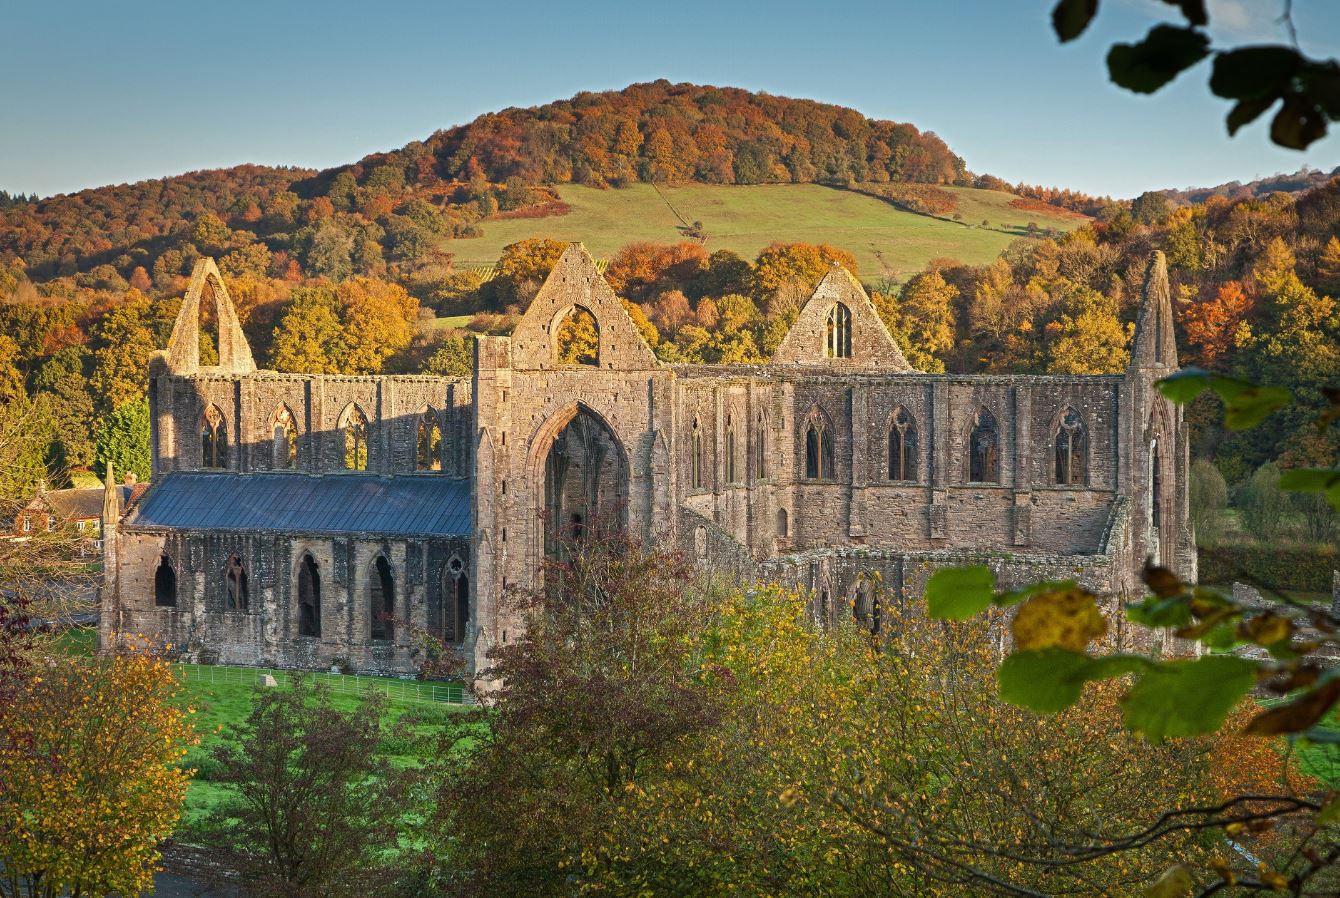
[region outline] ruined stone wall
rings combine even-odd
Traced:
[[[154,462],[154,475],[203,467],[201,431],[207,407],[216,406],[227,425],[227,469],[242,472],[286,469],[275,453],[274,431],[277,413],[287,409],[297,430],[297,460],[292,470],[313,473],[345,471],[345,437],[341,427],[352,407],[360,409],[368,421],[367,471],[382,474],[416,473],[416,444],[420,419],[424,409],[432,410],[442,434],[441,475],[469,477],[474,423],[469,380],[426,376],[356,376],[290,374],[262,371],[243,375],[203,373],[177,376],[162,371],[151,380]]]
[[[152,532],[129,530],[121,533],[117,604],[112,610],[119,633],[143,636],[202,662],[320,670],[334,666],[372,673],[407,674],[415,671],[416,626],[441,637],[445,615],[454,599],[453,557],[468,563],[468,541],[321,537],[309,534],[257,534],[178,531]],[[394,579],[394,623],[391,639],[372,639],[371,578],[378,556],[386,557]],[[300,636],[297,591],[298,566],[309,553],[320,572],[321,636]],[[224,569],[235,554],[247,572],[248,592],[246,608],[226,608]],[[176,576],[176,605],[168,607],[155,604],[155,576],[164,555],[170,559]]]

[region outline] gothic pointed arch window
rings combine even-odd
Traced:
[[[703,488],[703,475],[704,463],[702,430],[699,420],[695,418],[692,425],[691,444],[690,476],[691,488],[698,489]]]
[[[247,570],[239,555],[233,554],[229,558],[224,570],[224,600],[225,609],[231,611],[247,611],[249,607],[249,586]]]
[[[394,638],[395,586],[389,562],[384,555],[378,555],[369,572],[368,586],[370,625],[370,635],[373,640],[390,640]]]
[[[296,467],[297,459],[297,430],[295,418],[288,406],[281,406],[275,413],[272,419],[273,446],[272,465],[275,470],[289,470]]]
[[[725,454],[725,479],[727,483],[735,483],[737,479],[736,474],[736,453],[735,430],[732,416],[729,413],[726,417],[725,426],[724,450]]]
[[[347,470],[364,471],[368,469],[368,420],[362,409],[356,404],[351,404],[345,410],[341,417],[340,429],[343,435],[344,465]]]
[[[906,408],[899,406],[892,416],[888,436],[888,479],[892,481],[915,481],[917,477],[916,469],[917,453],[917,428],[914,420]]]
[[[440,597],[443,619],[442,634],[444,641],[458,645],[465,643],[469,617],[469,579],[462,559],[458,556],[453,556],[442,570]]]
[[[297,580],[297,588],[299,619],[299,636],[320,638],[321,634],[321,579],[317,564],[310,553],[305,553],[299,565]]]
[[[968,480],[973,483],[1000,483],[1000,444],[999,429],[994,415],[984,407],[980,407],[974,416],[968,442]]]
[[[431,407],[425,407],[421,412],[417,425],[416,450],[416,471],[442,471],[442,433],[437,414]]]
[[[816,480],[831,480],[836,476],[835,463],[834,434],[826,416],[816,408],[807,418],[805,436],[805,478]]]
[[[154,605],[160,607],[174,607],[177,603],[177,574],[171,558],[168,554],[162,553],[154,577]]]
[[[1080,415],[1072,408],[1067,408],[1061,415],[1057,425],[1054,442],[1055,466],[1055,482],[1059,485],[1082,485],[1086,483],[1087,473],[1087,434]]]
[[[765,415],[761,412],[757,416],[753,448],[754,471],[753,475],[755,479],[765,479],[767,475],[767,431]]]
[[[852,318],[850,310],[845,304],[838,302],[830,310],[827,317],[825,336],[825,355],[829,358],[850,358],[852,354]]]
[[[227,468],[228,445],[227,426],[225,417],[217,405],[210,404],[202,414],[200,431],[202,452],[201,457],[201,466],[207,468]]]
[[[600,367],[599,324],[592,311],[582,306],[572,306],[564,311],[553,325],[555,361],[560,365],[581,365]]]

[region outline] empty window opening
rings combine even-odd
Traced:
[[[229,559],[224,569],[225,609],[231,611],[247,611],[249,606],[249,586],[246,568],[238,555],[234,554]]]
[[[694,419],[691,441],[691,488],[698,489],[703,487],[703,473],[704,465],[702,432],[699,421]]]
[[[835,454],[833,442],[833,436],[824,416],[816,411],[807,420],[805,444],[805,478],[817,480],[833,479],[835,475]]]
[[[888,479],[894,481],[916,481],[917,430],[914,420],[905,408],[899,407],[894,413],[888,439]]]
[[[218,407],[212,404],[203,413],[201,426],[202,468],[227,468],[228,441],[226,420]]]
[[[599,365],[599,331],[596,319],[590,311],[580,306],[575,306],[568,310],[554,332],[555,356],[557,363],[561,365]]]
[[[373,640],[389,640],[394,638],[395,586],[389,563],[384,556],[378,555],[369,574],[370,635]]]
[[[273,467],[278,470],[293,469],[297,461],[297,432],[296,423],[290,410],[286,407],[281,407],[275,414],[273,422]]]
[[[454,629],[451,641],[460,644],[465,643],[469,620],[469,577],[462,573],[456,580],[455,586]]]
[[[763,479],[767,477],[766,450],[766,425],[764,417],[760,412],[757,419],[754,447],[754,478]]]
[[[299,636],[320,638],[321,634],[321,587],[320,576],[317,564],[310,554],[305,554],[299,566],[298,578]]]
[[[422,412],[418,420],[416,446],[416,471],[442,471],[442,432],[436,412],[430,407],[426,407]]]
[[[829,311],[826,324],[826,332],[825,355],[829,358],[850,358],[852,354],[851,323],[851,312],[845,304],[839,302]]]
[[[1081,418],[1075,410],[1067,409],[1062,416],[1055,437],[1055,472],[1056,482],[1061,485],[1081,485],[1085,483],[1087,472],[1087,437]]]
[[[777,536],[780,538],[786,538],[788,535],[788,513],[786,509],[778,508],[776,515],[776,524]]]
[[[728,414],[726,418],[725,441],[725,478],[727,483],[736,483],[736,457],[735,432],[732,417]]]
[[[346,470],[363,471],[368,469],[368,419],[357,404],[349,406],[344,415],[344,420],[341,426],[344,439],[344,462]]]
[[[177,575],[171,559],[167,554],[162,554],[154,576],[154,597],[155,605],[161,607],[174,607],[177,603]]]
[[[974,418],[969,440],[969,481],[976,483],[1000,483],[999,434],[996,420],[990,411],[983,407],[978,410]]]

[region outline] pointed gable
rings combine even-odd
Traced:
[[[795,322],[772,357],[771,364],[815,364],[835,367],[909,371],[913,370],[881,320],[872,302],[858,281],[844,268],[834,265],[802,308]],[[847,333],[838,333],[839,349],[835,353],[830,346],[830,315],[840,327],[848,327]],[[849,354],[843,354],[849,346]]]
[[[1133,341],[1130,368],[1177,368],[1178,364],[1169,281],[1165,257],[1162,251],[1155,251],[1151,256],[1147,268]]]
[[[197,261],[182,305],[173,327],[166,354],[168,369],[175,374],[190,374],[200,370],[200,346],[201,302],[207,295],[213,298],[216,312],[219,362],[215,370],[230,374],[253,373],[256,368],[249,345],[241,328],[236,312],[214,260],[208,256]]]
[[[614,292],[599,272],[594,260],[579,242],[568,246],[530,305],[511,336],[512,366],[516,369],[547,369],[565,367],[558,363],[556,348],[557,331],[569,313],[575,308],[585,309],[595,319],[598,335],[597,364],[602,369],[638,370],[656,368],[660,364]]]

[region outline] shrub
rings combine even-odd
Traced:
[[[1245,531],[1258,541],[1266,542],[1273,541],[1279,534],[1280,524],[1285,506],[1284,496],[1279,487],[1280,471],[1272,462],[1259,467],[1247,481],[1238,488],[1237,504],[1242,514],[1242,521]]]
[[[1204,459],[1198,459],[1191,465],[1190,478],[1190,515],[1198,545],[1215,545],[1223,535],[1223,514],[1227,504],[1228,493],[1226,482],[1214,464]]]
[[[1199,549],[1199,581],[1208,584],[1225,585],[1235,581],[1251,581],[1278,589],[1329,592],[1332,572],[1337,566],[1337,553],[1334,547],[1300,547],[1246,544]]]

